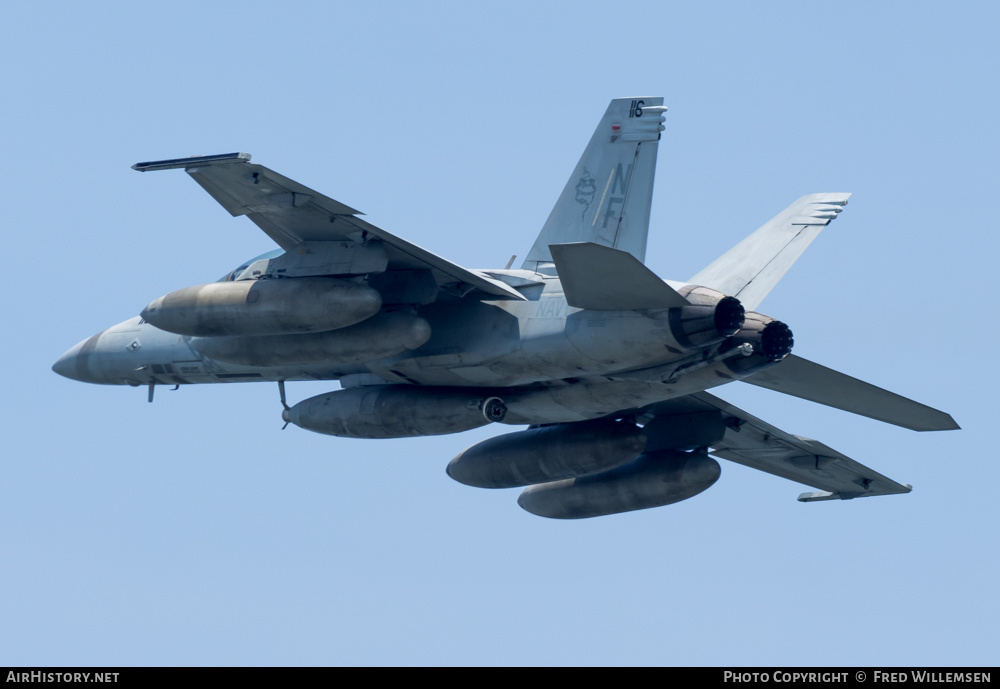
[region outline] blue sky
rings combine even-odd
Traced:
[[[23,3],[6,7],[0,34],[6,292],[0,486],[0,665],[372,664],[927,665],[997,664],[997,486],[1000,471],[990,439],[997,375],[990,350],[1000,334],[992,291],[999,245],[992,205],[998,188],[996,5],[989,3],[636,3],[261,3]],[[487,428],[457,436],[390,441],[341,440],[281,426],[277,389],[270,385],[189,386],[146,403],[145,390],[87,385],[59,378],[48,367],[70,346],[175,289],[214,279],[274,245],[246,219],[233,219],[181,172],[139,175],[128,168],[136,161],[236,151],[364,212],[380,226],[468,267],[498,267],[526,253],[611,97],[662,94],[670,108],[659,156],[647,264],[663,277],[686,279],[803,193],[853,191],[850,204],[760,307],[791,325],[801,355],[950,412],[964,430],[922,435],[737,383],[717,394],[790,432],[818,439],[914,489],[909,496],[799,505],[800,485],[724,462],[721,481],[699,497],[670,507],[578,522],[540,520],[516,506],[517,491],[478,491],[450,481],[443,469],[454,454],[501,429]],[[292,383],[292,402],[336,385]]]

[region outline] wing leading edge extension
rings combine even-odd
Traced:
[[[458,285],[458,291],[474,288],[493,295],[524,300],[523,296],[512,288],[477,271],[464,268],[358,218],[359,211],[318,193],[263,166],[249,163],[251,157],[247,152],[138,163],[132,167],[139,172],[182,168],[233,216],[246,215],[282,248],[288,251],[304,244],[340,242],[347,248],[380,242],[387,254],[387,271],[430,270],[439,285]]]
[[[695,412],[716,411],[722,414],[726,429],[722,439],[712,444],[709,454],[816,488],[822,492],[802,493],[797,500],[804,502],[909,493],[913,486],[899,483],[817,441],[790,434],[708,393],[702,393],[654,404],[640,411],[647,419]]]

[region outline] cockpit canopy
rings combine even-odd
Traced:
[[[218,282],[236,281],[246,269],[256,261],[276,258],[284,254],[284,250],[279,248],[262,254],[240,264],[237,268],[218,280]]]

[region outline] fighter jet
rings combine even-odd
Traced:
[[[280,247],[241,264],[220,280],[181,289],[155,299],[138,315],[88,338],[66,352],[52,368],[65,377],[92,383],[148,387],[150,402],[156,385],[277,381],[285,422],[313,432],[352,438],[395,438],[456,433],[493,423],[528,428],[498,435],[463,450],[447,466],[447,473],[460,483],[483,488],[525,487],[517,502],[530,513],[551,518],[584,518],[668,505],[708,489],[720,477],[719,457],[814,487],[797,498],[804,502],[908,493],[912,486],[894,481],[817,441],[787,433],[706,391],[738,380],[918,431],[958,429],[950,415],[794,355],[791,327],[755,309],[820,232],[845,209],[850,193],[815,193],[798,200],[687,281],[663,280],[644,265],[657,150],[665,119],[662,97],[613,99],[521,267],[479,270],[462,267],[363,220],[359,212],[235,153],[137,163],[138,172],[183,169],[233,216],[245,215]],[[287,405],[284,381],[339,381],[340,389]]]

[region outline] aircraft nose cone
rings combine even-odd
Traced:
[[[98,333],[69,349],[53,364],[52,369],[55,373],[70,379],[85,382],[95,383],[104,382],[103,377],[90,365],[98,340],[103,333]]]
[[[64,377],[75,380],[83,380],[80,375],[78,368],[80,361],[80,354],[85,341],[84,341],[67,350],[52,366],[52,370],[56,373]]]

